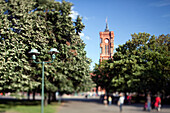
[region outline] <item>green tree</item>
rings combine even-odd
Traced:
[[[49,65],[45,65],[45,92],[48,92],[50,96],[50,94],[58,91],[62,94],[63,93],[71,93],[75,91],[87,90],[92,86],[92,81],[89,74],[89,67],[91,60],[86,57],[85,45],[80,36],[76,34],[76,29],[79,29],[78,33],[85,27],[78,28],[70,16],[72,4],[68,2],[63,1],[62,3],[51,0],[42,1],[40,0],[26,0],[22,1],[18,0],[10,0],[6,1],[1,1],[1,7],[2,7],[0,16],[2,19],[0,22],[1,27],[0,28],[1,43],[1,47],[6,47],[5,51],[8,51],[13,47],[9,48],[13,44],[11,43],[15,43],[15,51],[12,51],[16,54],[10,57],[15,58],[18,60],[24,58],[21,62],[20,71],[23,70],[20,74],[22,75],[27,74],[28,80],[32,80],[32,83],[29,83],[29,88],[27,90],[40,92],[41,88],[41,70],[42,66],[37,64],[31,63],[31,56],[27,53],[33,48],[37,49],[41,52],[41,56],[37,56],[37,61],[48,61],[51,59],[50,55],[46,54],[50,48],[56,48],[60,51],[55,60],[55,62]],[[3,85],[7,83],[2,79],[8,79],[5,74],[1,72],[2,82],[5,83],[1,85],[4,91]],[[4,62],[6,58],[10,58],[5,56],[6,55],[4,49],[1,49],[3,55],[1,58]],[[7,69],[10,70],[6,72],[5,68],[2,65],[1,68],[4,72],[11,74],[12,69]],[[22,48],[21,55],[17,56],[20,48]],[[6,65],[7,67],[16,68],[12,65]],[[27,71],[22,68],[26,67]],[[14,60],[9,60],[10,63]],[[6,46],[3,46],[5,42]],[[9,42],[7,46],[8,39]],[[23,55],[24,57],[20,56]]]
[[[78,15],[75,23],[74,21],[75,25],[76,33],[78,36],[80,32],[81,34],[82,29],[85,27],[82,22],[82,18],[79,16]]]
[[[103,72],[108,73],[104,75],[110,76],[111,81],[107,87],[111,89],[115,89],[112,91],[119,91],[130,92],[134,91],[139,92],[145,92],[150,91],[153,93],[161,92],[165,93],[165,92],[169,94],[169,91],[166,89],[169,84],[169,60],[170,56],[169,49],[169,38],[170,40],[169,34],[165,36],[166,35],[162,35],[158,37],[153,36],[149,36],[151,35],[147,33],[141,33],[137,34],[132,34],[132,39],[128,41],[124,44],[119,46],[116,50],[117,51],[114,55],[112,60],[108,60],[103,67],[102,74]],[[101,77],[100,83],[101,83],[105,84],[105,81],[108,81],[106,77]]]
[[[110,60],[106,61],[105,60],[101,62],[100,62],[99,66],[98,64],[95,64],[95,67],[93,71],[94,76],[92,76],[93,81],[97,84],[96,85],[97,89],[99,85],[101,88],[106,90],[106,93],[114,92],[113,91],[111,84],[110,84],[113,78],[112,70],[109,70],[111,69],[107,67],[109,66],[108,63]]]
[[[23,1],[18,2],[11,0],[8,1],[2,0],[0,2],[1,9],[0,14],[1,19],[0,24],[1,25],[0,30],[0,35],[1,39],[0,42],[1,54],[0,58],[2,62],[1,61],[0,72],[1,77],[0,82],[0,87],[1,91],[5,92],[22,91],[26,91],[29,89],[33,89],[35,85],[36,87],[40,83],[38,83],[32,79],[30,75],[32,74],[31,69],[27,60],[28,59],[25,53],[27,51],[28,47],[29,46],[25,45],[25,40],[23,40],[25,35],[26,34],[22,31],[30,29],[26,27],[29,22],[26,21],[26,17],[27,15],[29,19],[28,12],[31,8],[30,3],[32,3],[33,2]],[[25,10],[21,10],[21,6],[25,8]],[[22,14],[26,13],[26,15]]]

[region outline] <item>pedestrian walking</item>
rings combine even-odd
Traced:
[[[147,110],[148,107],[147,102],[146,100],[144,106],[144,111]]]
[[[118,105],[120,109],[120,112],[122,112],[122,107],[124,103],[124,100],[125,98],[123,93],[120,93],[120,96],[118,101]]]
[[[132,98],[130,94],[127,96],[128,105],[129,104],[131,104],[131,100]]]
[[[149,112],[151,109],[151,97],[149,93],[148,92],[147,99],[147,106]]]
[[[161,99],[159,95],[155,98],[155,104],[154,105],[158,112],[159,110],[160,112],[161,104]]]
[[[103,100],[105,106],[107,106],[107,96],[105,94],[104,98],[104,102]]]
[[[111,96],[109,96],[108,101],[109,101],[109,105],[113,104],[112,103],[112,100]]]

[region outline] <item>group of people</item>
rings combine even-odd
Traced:
[[[161,107],[161,99],[159,95],[156,96],[154,103],[150,103],[152,102],[151,99],[150,93],[149,95],[148,93],[146,100],[148,101],[145,102],[144,109],[145,110],[151,111],[151,105],[154,104],[154,108],[155,107],[157,111],[160,111]],[[122,111],[122,107],[124,103],[125,97],[123,93],[121,93],[120,92],[119,97],[117,104],[119,106],[120,110],[121,113]],[[111,96],[108,97],[108,101],[107,102],[107,97],[105,94],[104,98],[104,102],[103,100],[105,106],[107,106],[108,102],[109,104],[110,106],[112,102],[112,100]],[[127,99],[128,104],[131,104],[131,99],[132,99],[130,95],[129,96],[128,94]]]
[[[151,105],[155,105],[154,106],[158,112],[159,110],[160,112],[161,106],[161,99],[159,95],[156,96],[155,100],[156,101],[152,103],[150,94],[148,94],[147,97],[147,101],[145,103],[144,110],[146,110],[150,111],[151,109]]]
[[[109,105],[113,104],[112,103],[112,97],[110,95],[108,98],[108,102],[107,101],[107,96],[105,94],[104,99],[104,104],[106,107],[108,103],[109,101]]]
[[[123,93],[119,93],[121,94],[118,96],[120,96],[117,104],[118,104],[119,108],[120,108],[120,112],[122,112],[122,107],[124,103],[125,98]],[[105,106],[107,106],[107,102],[108,104],[109,103],[110,106],[112,103],[112,99],[110,95],[108,98],[108,102],[107,101],[107,96],[105,94],[104,98],[104,102],[103,100]]]

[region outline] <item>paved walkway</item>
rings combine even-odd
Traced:
[[[105,106],[103,104],[99,103],[100,102],[96,99],[63,99],[65,100],[61,105],[58,110],[58,113],[120,113],[119,111],[119,107],[117,105]],[[134,104],[132,105],[124,105],[123,108],[123,113],[147,113],[147,111],[143,111],[143,105],[141,104]],[[162,110],[158,113],[170,113],[170,106],[164,106]],[[149,113],[157,113],[157,111],[155,110],[153,110]]]

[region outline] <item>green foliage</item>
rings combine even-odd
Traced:
[[[132,34],[132,39],[128,41],[124,44],[119,46],[116,50],[117,51],[114,55],[112,60],[108,60],[102,67],[102,69],[97,67],[95,68],[94,73],[98,75],[101,75],[96,82],[98,83],[98,82],[111,92],[116,91],[123,91],[127,92],[127,91],[131,92],[135,91],[139,92],[143,92],[150,91],[154,93],[159,92],[167,93],[170,94],[168,85],[170,84],[170,80],[169,75],[170,71],[170,67],[169,63],[170,59],[170,54],[169,50],[170,46],[169,43],[170,39],[170,35],[160,35],[159,37],[151,36],[147,33],[140,33],[138,34]],[[106,86],[106,83],[110,85]],[[100,64],[100,68],[101,66],[103,64]],[[111,79],[112,80],[107,80],[107,79]]]
[[[76,20],[77,21],[73,23],[75,23],[76,34],[79,35],[77,34],[81,33],[82,29],[85,27],[82,22],[82,19],[79,15]]]
[[[1,36],[0,43],[0,49],[1,53],[0,60],[0,77],[1,75],[0,84],[0,90],[4,92],[21,91],[26,91],[29,89],[33,89],[33,87],[38,86],[39,83],[33,80],[30,76],[32,74],[31,69],[31,68],[27,59],[26,52],[29,46],[25,45],[26,39],[23,39],[25,35],[23,31],[29,29],[29,26],[28,28],[26,27],[28,23],[26,17],[27,15],[29,20],[30,15],[29,17],[28,11],[32,9],[30,3],[34,3],[32,2],[28,3],[28,1],[16,1],[10,0],[7,2],[5,2],[1,0],[0,5],[2,8],[1,13],[1,17],[0,26],[1,24],[0,31],[0,38]],[[23,6],[24,10],[20,8]]]
[[[79,16],[78,16],[76,21],[74,22],[70,16],[72,4],[68,2],[64,1],[62,3],[51,0],[13,0],[9,0],[6,2],[1,0],[0,3],[1,8],[0,13],[1,20],[0,21],[0,49],[1,53],[0,60],[0,73],[1,77],[0,82],[0,90],[6,92],[11,91],[32,90],[36,91],[40,91],[41,87],[41,73],[42,65],[40,64],[38,65],[31,62],[31,57],[28,53],[32,48],[36,48],[40,51],[41,55],[37,57],[37,61],[48,61],[52,58],[47,53],[50,48],[56,48],[60,51],[57,57],[53,63],[49,65],[45,65],[45,91],[52,92],[59,91],[62,93],[71,93],[75,91],[79,91],[83,90],[88,89],[92,86],[92,81],[90,77],[89,72],[90,59],[86,57],[85,45],[80,36],[75,32],[81,32],[84,27]]]

